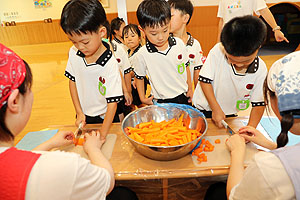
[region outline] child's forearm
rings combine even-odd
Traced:
[[[123,93],[128,92],[125,81],[123,75],[123,74],[120,69],[120,75],[122,83],[122,87]]]
[[[212,85],[208,83],[204,83],[200,81],[200,84],[203,92],[207,100],[209,105],[213,112],[214,111],[218,111],[222,110],[218,102],[217,101],[215,96],[214,93]]]
[[[136,85],[139,96],[141,101],[143,102],[145,99],[145,94],[144,83],[144,79],[139,79],[135,78]]]
[[[273,15],[269,9],[270,8],[265,8],[258,11],[260,12],[260,13],[265,20],[270,26],[272,29],[278,26],[277,25],[277,24],[275,20]]]
[[[249,120],[248,122],[248,126],[252,126],[252,127],[256,128],[260,121],[263,115],[265,108],[265,106],[256,106],[251,109]]]
[[[101,137],[104,138],[105,138],[108,133],[110,127],[113,121],[116,111],[117,107],[117,103],[108,103],[107,105],[107,109],[103,123],[101,129]]]
[[[125,83],[127,90],[131,95],[132,90],[131,87],[131,73],[128,73],[124,75]]]
[[[186,66],[187,79],[188,89],[191,90],[192,90],[193,86],[192,88],[191,74],[189,67],[190,67],[189,65],[187,68]]]
[[[79,115],[83,114],[83,113],[80,103],[78,95],[76,86],[75,82],[74,82],[70,80],[69,81],[69,87],[70,93],[74,107],[77,115]]]
[[[198,83],[198,81],[200,69],[196,69],[198,70],[194,70],[194,75],[193,80],[194,78],[193,82],[194,80],[194,89],[195,89]]]

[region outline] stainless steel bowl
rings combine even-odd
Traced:
[[[151,159],[163,161],[166,161],[178,159],[184,156],[190,152],[196,145],[199,141],[205,134],[207,130],[207,122],[204,115],[192,109],[184,110],[176,107],[172,107],[168,109],[166,109],[160,106],[154,105],[141,108],[134,111],[125,117],[122,123],[122,130],[124,134],[139,153]],[[127,127],[134,127],[138,124],[144,122],[148,122],[152,120],[156,122],[160,122],[164,120],[168,121],[173,118],[177,119],[182,115],[180,114],[184,114],[185,119],[188,115],[192,118],[189,127],[192,129],[196,129],[199,117],[203,118],[205,125],[205,129],[202,135],[196,139],[188,143],[182,145],[172,146],[154,146],[140,143],[132,139],[125,133],[124,129]]]

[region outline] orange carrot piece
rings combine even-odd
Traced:
[[[220,144],[221,143],[220,139],[216,139],[215,142],[216,144]]]

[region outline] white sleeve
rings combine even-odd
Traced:
[[[259,11],[265,8],[267,8],[267,6],[265,0],[253,0],[253,5],[254,3],[253,8],[253,12],[255,12],[255,14],[260,15],[260,12]]]
[[[73,70],[72,62],[71,61],[73,58],[74,50],[72,48],[74,47],[71,47],[69,51],[69,56],[67,64],[65,71],[65,74],[64,75],[68,78],[74,82],[76,81],[75,74]]]
[[[203,64],[201,59],[203,55],[200,43],[196,40],[195,39],[196,44],[196,48],[195,63],[194,68],[195,70],[200,69],[200,68]]]
[[[280,199],[295,199],[295,194],[293,185],[290,179],[281,162],[275,154],[268,152],[259,152],[254,155],[253,163],[252,161],[245,171],[242,179],[240,183],[232,189],[230,195],[229,199],[232,200],[242,199],[245,200]]]
[[[136,78],[141,79],[143,79],[146,75],[146,69],[147,67],[142,54],[141,53],[141,49],[140,51],[136,53],[136,54],[132,60],[132,63]]]
[[[113,102],[118,102],[122,100],[119,97],[123,96],[122,86],[122,82],[120,72],[120,70],[117,64],[117,63],[114,62],[113,64],[109,66],[109,72],[107,73],[108,75],[106,87],[106,92],[105,97],[108,103]],[[114,99],[113,101],[109,101],[112,99]]]
[[[40,150],[41,155],[32,169],[27,183],[25,199],[36,200],[71,199],[96,199],[105,200],[106,194],[110,187],[111,178],[109,172],[105,169],[91,164],[89,160],[80,157],[79,154],[56,151],[52,152],[41,152]]]
[[[220,0],[219,3],[217,15],[217,17],[222,18],[224,18],[224,11],[223,4],[223,0]]]
[[[78,167],[76,177],[73,188],[72,195],[72,199],[102,199],[104,200],[108,191],[110,187],[110,183],[111,179],[109,172],[105,169],[97,166],[90,163],[90,161],[83,158],[79,158],[81,159],[78,159]]]
[[[220,43],[216,45],[210,50],[210,51],[204,64],[200,71],[199,76],[199,80],[203,82],[205,82],[209,80],[212,81],[214,80],[214,76],[216,68],[221,66],[216,66],[216,65],[215,61],[219,58],[215,58],[219,55],[215,55],[218,50],[219,47],[220,49]],[[205,80],[200,80],[202,78]]]
[[[121,60],[120,67],[122,71],[123,75],[129,72],[130,72],[131,66],[131,64],[130,64],[128,56],[126,52],[123,47],[118,50],[119,52],[120,50],[120,55],[119,55]]]
[[[262,68],[256,72],[254,72],[258,74],[257,75],[256,80],[254,86],[252,90],[251,98],[251,102],[255,103],[260,102],[264,102],[264,97],[263,92],[264,94],[264,88],[263,90],[265,80],[267,75],[267,68],[264,62],[259,58],[259,68]]]

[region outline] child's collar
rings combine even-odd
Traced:
[[[149,52],[151,53],[158,52],[158,50],[154,44],[153,44],[148,40],[147,39],[146,46],[146,47],[148,51]],[[169,35],[168,42],[169,46],[171,47],[175,45],[176,45],[176,41],[174,37],[170,36]]]
[[[187,33],[189,37],[188,41],[187,42],[186,46],[193,46],[194,40],[194,39],[190,33],[188,31]]]
[[[106,49],[98,59],[97,58],[96,64],[98,64],[102,66],[103,67],[104,67],[106,63],[107,63],[112,56],[112,50],[111,52],[109,44],[103,41],[102,40],[103,45],[107,48]],[[78,50],[76,54],[77,55],[83,58],[86,56],[79,50]]]
[[[121,42],[118,38],[115,37],[114,39],[117,43],[122,44],[122,40]]]
[[[259,59],[257,55],[254,60],[248,67],[246,73],[254,73],[258,70],[259,64]]]
[[[142,47],[140,43],[137,48],[136,47],[132,54],[131,56],[132,56]],[[131,50],[129,48],[128,51],[128,56],[130,54]]]

